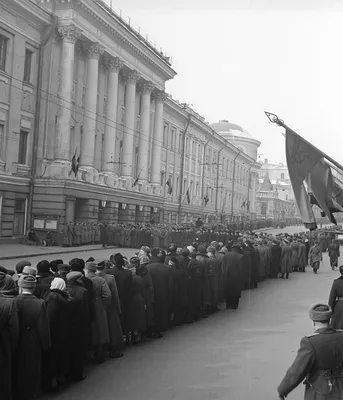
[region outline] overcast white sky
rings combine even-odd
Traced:
[[[167,91],[176,99],[193,105],[194,110],[211,122],[226,119],[242,126],[263,143],[260,148],[261,158],[267,158],[273,162],[285,161],[284,148],[284,139],[281,134],[282,129],[270,123],[264,114],[265,110],[278,114],[291,128],[343,164],[343,9],[343,0],[214,0],[210,1],[182,0],[113,0],[113,7],[121,9],[172,57],[173,67],[178,74],[174,80],[167,82]]]

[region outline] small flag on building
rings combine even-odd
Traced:
[[[133,183],[132,187],[134,187],[138,184],[139,178],[136,178],[134,182]]]
[[[69,172],[69,177],[74,171],[75,178],[77,175],[77,174],[79,167],[80,159],[80,155],[76,160],[77,149],[77,147],[71,161],[71,170]]]
[[[171,181],[171,177],[169,177],[166,183],[167,187],[168,185],[168,189],[167,193],[170,195],[171,195],[173,191]]]
[[[204,203],[206,207],[209,201],[209,198],[207,194],[206,194],[204,198]]]
[[[246,201],[244,200],[241,206],[241,208],[245,208],[246,206]]]
[[[190,195],[189,190],[188,188],[186,193],[187,199],[187,203],[190,204]]]

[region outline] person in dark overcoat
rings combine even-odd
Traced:
[[[12,379],[13,367],[12,363],[15,350],[18,343],[19,335],[19,326],[17,313],[15,307],[14,308],[13,296],[7,294],[9,286],[15,287],[15,283],[11,277],[0,271],[0,372],[0,385],[1,395],[5,399],[12,400],[12,388],[13,384]]]
[[[289,273],[293,272],[292,263],[292,259],[293,255],[292,253],[292,249],[288,240],[285,239],[281,247],[281,253],[280,266],[281,278],[284,278],[286,274],[286,279],[290,278],[289,277]]]
[[[107,224],[101,224],[100,227],[100,243],[101,243],[103,248],[105,248],[108,243],[108,231]]]
[[[37,285],[39,283],[47,284],[50,288],[51,281],[52,282],[55,277],[53,273],[50,270],[50,262],[46,260],[39,261],[36,267],[37,271],[36,277],[37,281]]]
[[[87,353],[89,346],[91,316],[90,312],[91,302],[90,292],[83,286],[82,280],[83,274],[79,271],[72,271],[67,274],[67,283],[66,290],[70,297],[70,336],[68,345],[70,364],[70,380],[75,381],[80,381],[85,379],[84,369]]]
[[[70,297],[66,290],[66,282],[61,278],[56,277],[51,283],[50,290],[45,296],[45,301],[50,328],[51,342],[51,348],[44,358],[44,367],[45,385],[47,389],[57,389],[60,382],[64,381],[69,376],[69,352],[65,350],[68,349],[69,336],[69,332],[71,320]]]
[[[209,257],[209,260],[211,267],[212,274],[209,278],[210,282],[211,296],[211,311],[214,312],[218,311],[219,295],[219,279],[221,275],[221,262],[216,256],[216,250],[215,246],[209,246],[207,249],[207,253]]]
[[[186,317],[187,305],[187,277],[186,273],[183,269],[177,257],[171,257],[169,260],[169,266],[171,270],[171,274],[172,284],[171,282],[172,293],[171,297],[172,301],[171,305],[172,323],[173,326],[178,326],[182,325],[185,321]]]
[[[212,273],[210,264],[205,246],[199,246],[197,255],[196,260],[198,261],[201,275],[201,297],[202,317],[206,318],[210,310],[211,300],[210,277]]]
[[[147,265],[148,270],[152,279],[154,287],[154,299],[155,297],[154,310],[155,328],[157,334],[167,330],[169,322],[169,313],[170,307],[169,303],[171,296],[171,271],[169,267],[164,264],[166,256],[166,252],[158,248],[153,248],[151,251],[151,255],[155,261]]]
[[[270,276],[268,276],[272,279],[277,279],[280,266],[281,254],[281,248],[278,240],[273,240],[272,245],[270,249],[271,251],[270,270]]]
[[[18,313],[19,327],[19,339],[15,357],[14,376],[15,400],[30,400],[40,395],[42,374],[42,356],[51,347],[49,322],[44,301],[35,297],[33,293],[36,283],[36,278],[30,275],[20,276],[18,283],[20,294],[12,300]]]
[[[330,261],[330,265],[333,271],[338,265],[338,260],[340,256],[340,247],[339,243],[335,240],[334,240],[328,245],[328,249]]]
[[[111,255],[110,260],[115,267],[106,271],[106,273],[114,276],[115,278],[119,296],[121,308],[121,318],[122,329],[125,335],[125,321],[127,314],[127,308],[128,296],[133,278],[132,273],[126,269],[124,269],[125,261],[124,257],[119,253]]]
[[[223,273],[225,276],[225,282],[224,295],[226,302],[226,309],[237,309],[239,304],[239,300],[241,296],[242,281],[241,280],[241,272],[243,261],[243,256],[241,253],[241,244],[235,242],[231,247],[231,251],[225,254],[223,260]]]
[[[123,338],[123,333],[119,317],[121,313],[121,307],[115,277],[112,275],[105,273],[106,263],[109,264],[105,261],[97,265],[97,270],[96,275],[103,278],[106,282],[111,292],[111,302],[110,306],[106,309],[109,332],[110,343],[110,358],[119,358],[123,356],[123,354],[120,350],[124,343]]]
[[[101,363],[103,360],[103,347],[105,344],[110,342],[109,336],[109,332],[106,309],[111,305],[111,292],[106,282],[103,278],[96,275],[96,271],[97,263],[90,262],[85,265],[86,276],[91,280],[93,286],[92,299],[91,297],[92,309],[91,334],[91,343],[95,350],[94,356],[93,358],[96,363]]]
[[[153,311],[154,305],[154,288],[152,279],[147,267],[150,262],[150,258],[146,255],[142,255],[141,258],[138,258],[138,261],[131,258],[130,261],[131,264],[136,264],[136,274],[140,276],[143,281],[144,291],[144,295],[146,307],[146,326],[147,328],[146,335],[151,338],[159,338],[155,331],[154,315]]]
[[[136,268],[135,264],[130,264],[129,269],[132,274],[132,279],[128,296],[127,309],[127,313],[125,323],[126,324],[125,329],[127,333],[126,338],[126,343],[129,345],[133,344],[137,344],[141,341],[142,335],[146,330],[146,308],[144,292],[144,286],[142,277],[136,274]]]
[[[306,246],[305,245],[302,241],[301,239],[298,239],[298,252],[299,270],[301,272],[305,272],[305,268],[307,264]]]
[[[312,305],[309,311],[309,316],[314,324],[314,333],[302,337],[296,358],[278,387],[277,391],[280,399],[284,399],[298,386],[302,383],[305,385],[305,389],[304,400],[339,400],[343,398],[343,364],[342,360],[343,348],[343,333],[335,330],[329,324],[332,313],[331,307],[325,304],[319,304]]]
[[[335,329],[343,329],[343,266],[340,266],[339,269],[341,276],[337,279],[335,279],[332,285],[330,292],[328,304],[329,304],[333,311],[331,322],[331,326]]]

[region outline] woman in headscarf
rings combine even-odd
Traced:
[[[70,311],[70,297],[66,290],[66,284],[64,279],[56,277],[51,283],[50,290],[45,296],[45,300],[50,327],[51,341],[51,348],[46,357],[44,370],[45,374],[44,379],[44,384],[48,390],[58,390],[58,384],[63,383],[68,376],[69,372],[68,348],[71,312]]]
[[[12,373],[13,365],[12,367],[13,352],[15,349],[18,341],[19,331],[19,327],[17,313],[13,303],[12,296],[7,294],[11,289],[12,287],[16,288],[13,279],[7,274],[0,272],[0,372],[1,370],[0,379],[1,396],[2,395],[4,399],[12,400]]]

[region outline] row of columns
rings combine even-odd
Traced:
[[[166,95],[163,91],[157,91],[151,82],[146,82],[141,85],[141,119],[139,137],[138,170],[140,174],[139,179],[145,181],[149,179],[150,118],[151,112],[151,96],[154,95],[155,103],[154,128],[152,140],[151,182],[159,185],[162,157],[163,125],[163,108]],[[62,40],[61,71],[60,108],[57,118],[57,125],[55,143],[55,161],[64,163],[70,160],[70,133],[71,109],[74,71],[75,44],[81,35],[81,30],[71,24],[57,27]],[[80,168],[94,169],[94,155],[96,127],[99,60],[105,49],[98,43],[91,43],[87,50],[88,57],[84,123],[83,134],[80,152]],[[119,73],[124,64],[119,58],[108,58],[107,112],[104,139],[104,149],[102,167],[102,172],[114,173],[114,162],[116,138],[119,78]],[[133,165],[136,96],[137,84],[141,77],[137,71],[131,71],[127,74],[126,81],[125,112],[123,144],[121,164],[121,176],[126,177],[134,177]]]

